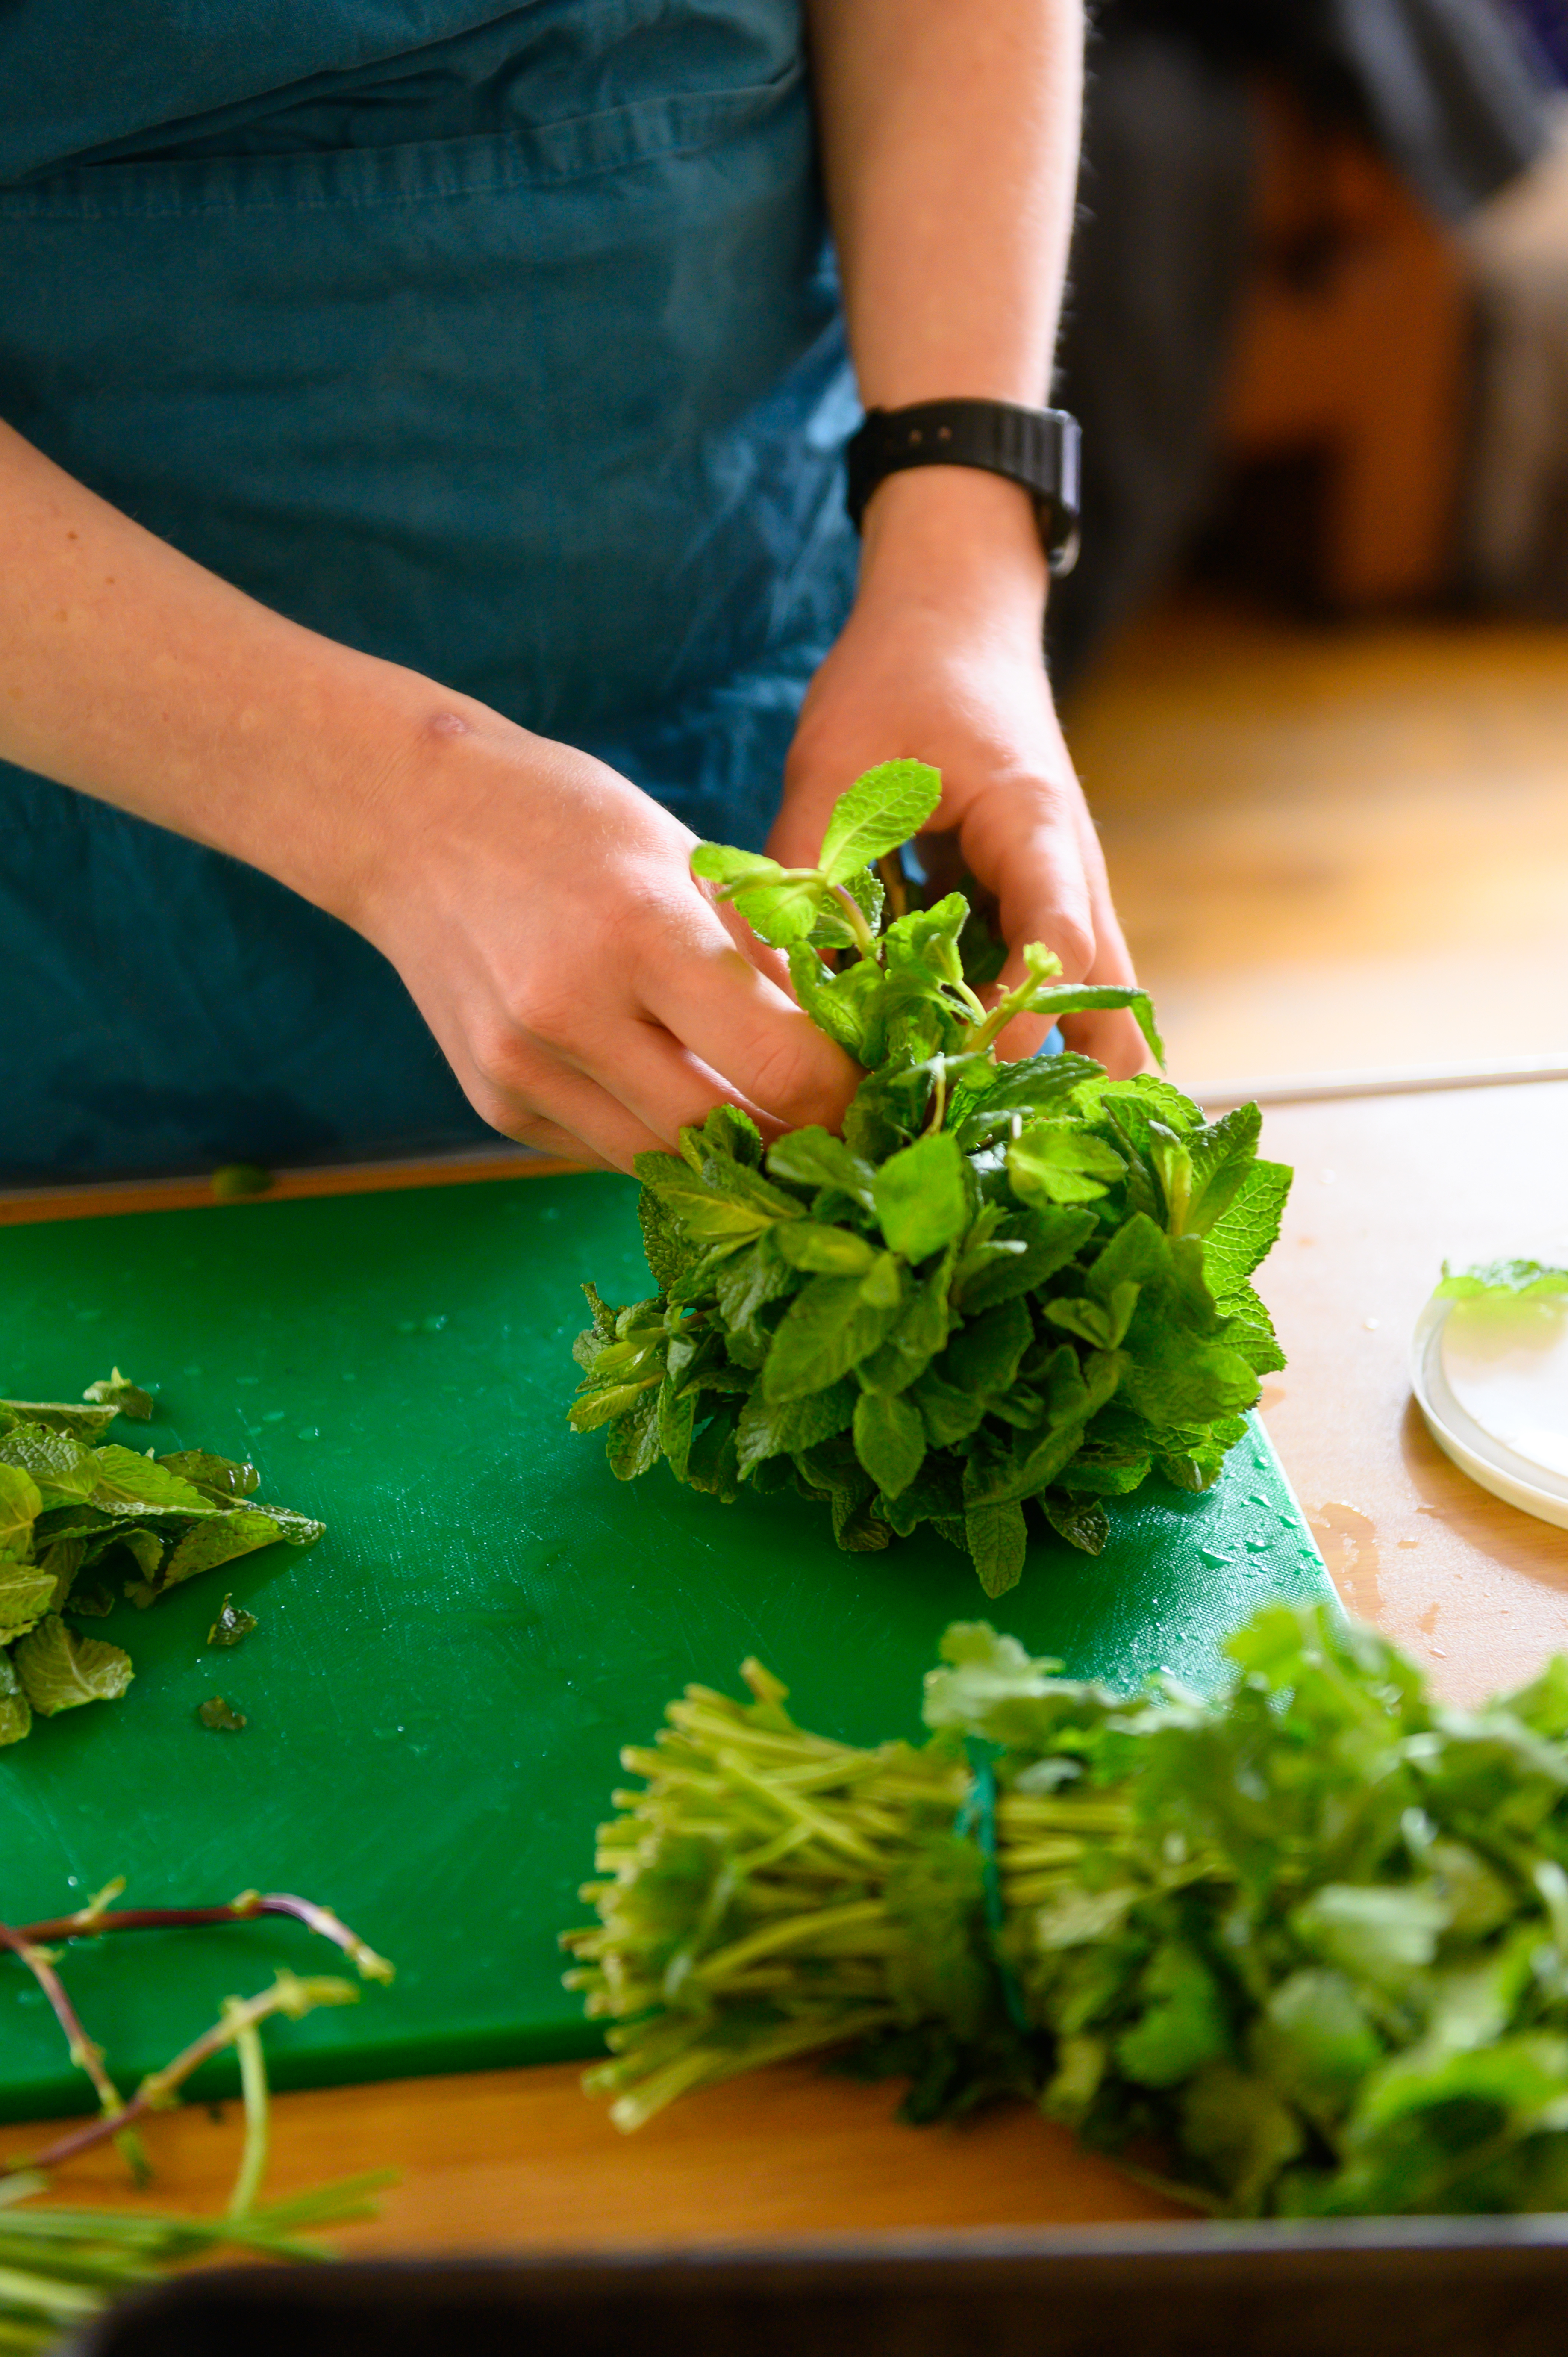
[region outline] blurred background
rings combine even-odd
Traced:
[[[1095,16],[1078,234],[1058,397],[1085,425],[1085,552],[1079,571],[1052,592],[1052,667],[1142,977],[1157,996],[1177,1080],[1213,1090],[1260,1078],[1568,1058],[1568,0],[1101,0]]]

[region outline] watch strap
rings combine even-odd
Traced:
[[[929,465],[961,465],[993,472],[1023,485],[1035,498],[1051,572],[1058,576],[1070,570],[1078,554],[1081,436],[1077,420],[1064,410],[1030,409],[1002,402],[964,398],[918,404],[890,411],[873,408],[847,446],[847,509],[858,532],[870,494],[890,474]]]

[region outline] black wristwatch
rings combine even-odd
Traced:
[[[957,399],[916,404],[892,411],[872,408],[847,447],[849,514],[858,532],[869,496],[889,474],[928,465],[961,465],[993,472],[1026,487],[1034,496],[1051,574],[1060,576],[1071,570],[1079,553],[1080,431],[1077,420],[1067,412],[1051,409],[1034,410],[990,400]]]

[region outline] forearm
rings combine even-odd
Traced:
[[[371,862],[378,815],[421,735],[447,700],[427,682],[296,626],[207,572],[76,482],[7,428],[0,432],[0,757],[250,862],[351,921]]]
[[[1083,23],[1079,0],[809,0],[827,194],[839,253],[851,347],[864,403],[886,408],[950,396],[988,398],[1037,406],[1047,394],[1073,214],[1081,101]],[[929,468],[888,478],[865,511],[863,597],[890,576],[974,609],[979,599],[1005,625],[1036,636],[1047,580],[1031,500],[1020,488],[973,469]]]
[[[964,396],[1039,404],[1048,384],[1073,214],[1081,102],[1083,24],[1079,0],[808,0],[827,192],[842,269],[849,332],[863,398],[869,407]]]

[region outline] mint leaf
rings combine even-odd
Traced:
[[[209,1730],[231,1733],[242,1732],[248,1725],[247,1716],[236,1710],[222,1695],[214,1695],[199,1706],[196,1714],[201,1725]]]
[[[866,1278],[822,1275],[811,1278],[789,1308],[777,1331],[763,1373],[763,1390],[769,1402],[794,1400],[824,1389],[852,1370],[857,1361],[875,1351],[892,1325],[902,1297],[896,1292],[891,1301],[865,1298]]]
[[[38,1426],[18,1424],[0,1437],[0,1462],[29,1473],[39,1493],[43,1512],[88,1500],[100,1482],[100,1469],[92,1451],[63,1432],[58,1433]]]
[[[101,1379],[87,1386],[83,1394],[83,1401],[111,1407],[115,1413],[135,1421],[149,1421],[154,1414],[154,1401],[149,1394],[123,1375],[116,1365],[109,1378]]]
[[[42,1510],[40,1493],[29,1475],[19,1467],[0,1461],[0,1557],[24,1555],[31,1547],[33,1525]]]
[[[1165,1047],[1147,993],[1122,985],[1096,985],[1043,981],[1033,985],[1023,1011],[1036,1012],[1058,1023],[1064,1017],[1077,1012],[1126,1009],[1131,1010],[1150,1049],[1163,1067],[1165,1060]]]
[[[846,1194],[868,1212],[875,1211],[875,1167],[820,1125],[790,1132],[769,1147],[767,1168],[775,1178],[809,1189],[832,1188]]]
[[[0,1434],[26,1424],[89,1443],[96,1440],[113,1421],[118,1411],[113,1406],[9,1400],[0,1401]]]
[[[156,1583],[160,1592],[203,1572],[282,1540],[285,1535],[285,1526],[267,1511],[245,1507],[233,1510],[188,1531],[172,1550]]]
[[[55,1575],[47,1567],[21,1563],[13,1557],[0,1556],[0,1646],[10,1642],[34,1626],[51,1609],[57,1582]]]
[[[935,1372],[963,1393],[983,1396],[1005,1391],[1013,1383],[1022,1357],[1034,1340],[1034,1329],[1028,1308],[1021,1298],[1014,1297],[979,1315],[967,1318],[943,1355]]]
[[[1034,1204],[1078,1204],[1100,1200],[1126,1171],[1126,1160],[1086,1126],[1060,1120],[1035,1123],[1012,1143],[1007,1155],[1008,1177],[1015,1193],[1025,1202]]]
[[[856,1412],[857,1388],[844,1378],[808,1395],[787,1401],[769,1400],[759,1387],[751,1393],[741,1413],[736,1433],[737,1465],[744,1474],[768,1458],[805,1451],[848,1429]]]
[[[825,888],[815,875],[738,886],[725,895],[758,937],[773,946],[784,948],[805,942],[823,917],[843,923],[828,902]]]
[[[899,1496],[918,1476],[926,1453],[925,1433],[919,1414],[900,1394],[862,1391],[854,1411],[854,1440],[858,1459],[879,1491],[891,1499]]]
[[[236,1607],[231,1595],[226,1595],[217,1620],[208,1631],[208,1645],[221,1649],[232,1649],[242,1643],[259,1626],[256,1618],[242,1607]]]
[[[690,865],[693,877],[728,886],[746,879],[778,881],[786,874],[779,863],[764,855],[704,841],[693,851]]]
[[[993,1600],[1016,1585],[1022,1577],[1028,1536],[1021,1503],[971,1506],[964,1515],[965,1539],[983,1592]]]
[[[34,1713],[46,1717],[95,1701],[115,1699],[124,1693],[134,1674],[128,1655],[118,1647],[77,1634],[57,1615],[49,1615],[15,1646],[12,1656],[17,1678]]]
[[[950,1325],[950,1295],[953,1248],[950,1246],[940,1264],[911,1286],[897,1318],[878,1350],[860,1361],[857,1370],[859,1380],[868,1389],[901,1393],[920,1377],[948,1340]]]
[[[864,1024],[855,1004],[843,987],[847,976],[831,974],[813,948],[801,942],[790,944],[789,957],[791,982],[800,1006],[820,1029],[857,1060],[865,1061]]]
[[[1238,1295],[1277,1239],[1293,1174],[1285,1166],[1261,1161],[1254,1163],[1229,1208],[1209,1230],[1203,1243],[1204,1270],[1210,1291],[1221,1308]]]
[[[1017,1208],[1002,1218],[983,1239],[964,1243],[953,1279],[954,1302],[966,1317],[1010,1298],[1040,1293],[1049,1278],[1071,1263],[1096,1229],[1095,1215],[1083,1208],[1047,1206]]]
[[[217,1502],[225,1505],[252,1495],[259,1486],[260,1475],[252,1464],[225,1458],[199,1449],[166,1454],[156,1460],[166,1471],[184,1479]]]
[[[1544,1297],[1568,1292],[1568,1271],[1531,1260],[1515,1259],[1477,1265],[1464,1271],[1454,1271],[1446,1261],[1443,1265],[1442,1280],[1434,1290],[1440,1297],[1470,1298],[1489,1294],[1520,1297]]]
[[[635,1158],[636,1173],[685,1236],[703,1243],[739,1243],[754,1239],[780,1216],[802,1217],[800,1205],[781,1196],[782,1211],[742,1198],[738,1190],[723,1189],[694,1172],[677,1157],[649,1151]]]
[[[1225,1114],[1220,1120],[1188,1135],[1185,1142],[1191,1168],[1191,1190],[1180,1222],[1173,1222],[1173,1232],[1207,1235],[1234,1203],[1254,1166],[1262,1117],[1257,1104],[1245,1104]]]
[[[226,1510],[185,1478],[151,1458],[116,1444],[108,1444],[91,1452],[98,1477],[90,1497],[95,1509],[116,1515],[132,1512],[137,1515],[167,1513],[203,1518]]]
[[[782,1260],[792,1268],[823,1274],[862,1275],[870,1268],[876,1256],[874,1246],[857,1232],[811,1220],[781,1224],[776,1233],[776,1247]]]
[[[837,802],[825,832],[818,866],[831,883],[843,884],[853,872],[891,854],[919,833],[937,810],[941,795],[940,772],[914,759],[886,762],[863,774]]]
[[[929,1135],[888,1159],[875,1176],[874,1190],[876,1211],[889,1250],[912,1262],[920,1262],[956,1239],[968,1223],[969,1211],[962,1156],[957,1141],[950,1133]]]
[[[31,1709],[14,1666],[10,1653],[0,1645],[0,1749],[20,1741],[30,1732],[32,1721]]]

